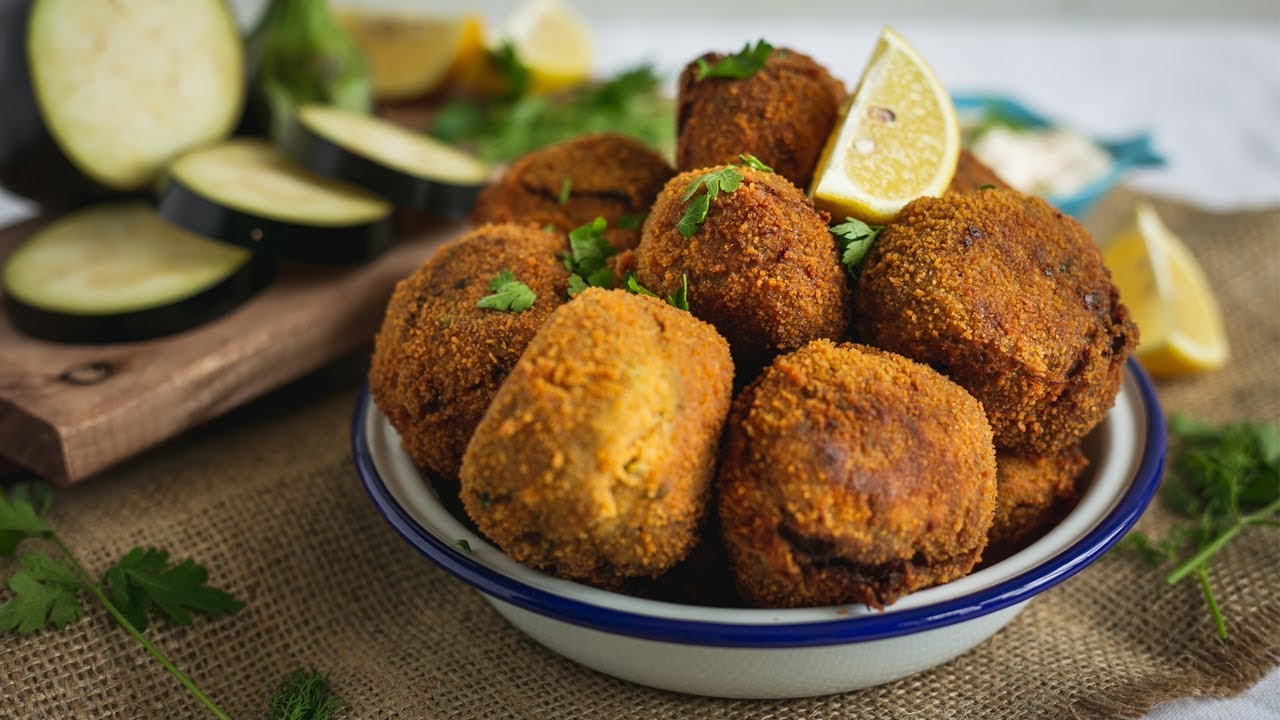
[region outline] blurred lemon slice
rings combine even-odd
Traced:
[[[426,95],[441,86],[454,66],[465,53],[467,43],[477,44],[482,32],[475,29],[481,21],[476,16],[377,12],[350,7],[336,9],[335,15],[342,27],[360,47],[368,60],[374,96],[383,100],[406,100]]]
[[[836,217],[852,216],[871,224],[883,224],[894,219],[905,204],[920,196],[939,196],[947,189],[955,172],[960,146],[959,124],[949,94],[921,56],[893,29],[885,26],[838,129],[829,138],[817,168],[811,191],[815,204]]]
[[[559,0],[529,0],[514,11],[505,23],[503,36],[512,43],[520,61],[529,68],[531,77],[530,90],[536,93],[552,92],[583,83],[591,74],[593,59],[593,39],[585,21],[570,7]]]
[[[1149,203],[1143,202],[1137,206],[1133,225],[1112,239],[1104,249],[1104,257],[1124,302],[1129,308],[1140,332],[1140,344],[1135,355],[1150,373],[1157,376],[1169,376],[1219,368],[1228,360],[1229,351],[1221,314],[1204,272],[1184,242],[1169,230]]]

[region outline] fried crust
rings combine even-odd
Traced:
[[[691,312],[714,325],[729,342],[740,372],[749,376],[777,353],[794,350],[817,338],[844,338],[853,306],[848,278],[839,261],[836,245],[827,228],[827,218],[790,182],[778,175],[741,167],[742,184],[734,193],[721,192],[711,204],[706,219],[693,236],[686,239],[675,227],[686,209],[681,194],[702,174],[720,168],[705,168],[680,174],[666,184],[645,223],[636,261],[638,280],[663,298],[680,287],[682,276],[687,275]]]
[[[898,219],[884,230],[865,258],[856,293],[857,324],[863,341],[929,364],[958,383],[981,401],[993,428],[997,448],[1026,453],[1052,453],[1078,441],[1106,415],[1118,391],[1123,365],[1136,344],[1138,332],[1119,296],[1097,247],[1082,226],[1038,198],[1012,190],[992,189],[972,194],[917,199],[905,207]]]
[[[531,224],[540,228],[550,225],[566,233],[601,216],[607,220],[606,237],[617,250],[635,248],[640,238],[639,218],[646,213],[666,181],[676,172],[663,157],[637,140],[617,134],[602,133],[584,136],[527,154],[515,161],[499,180],[481,192],[471,218],[473,223],[496,222],[514,222]],[[569,182],[567,202],[561,202],[561,192],[567,178]],[[633,227],[621,227],[625,215],[636,220]]]
[[[369,378],[372,398],[399,433],[406,453],[420,466],[456,484],[462,456],[473,431],[504,378],[547,317],[566,300],[568,273],[555,254],[566,250],[566,237],[524,226],[495,224],[481,226],[442,248],[416,272],[396,285],[375,343]],[[533,306],[524,312],[505,312],[475,307],[478,301],[490,293],[489,282],[502,270],[510,270],[538,296]]]
[[[602,587],[616,587],[627,578],[659,575],[683,559],[695,543],[710,491],[720,432],[731,398],[733,369],[726,342],[709,325],[654,298],[590,288],[556,311],[530,344],[487,410],[462,460],[461,495],[464,506],[481,531],[518,562]]]
[[[1079,497],[1078,479],[1089,462],[1078,444],[1073,444],[1060,451],[1044,455],[1020,455],[1001,451],[996,454],[997,474],[997,500],[984,563],[995,562],[1011,555],[1037,539],[1061,520],[1077,504]]]
[[[729,419],[717,483],[721,529],[745,600],[761,607],[796,607],[860,602],[878,608],[912,591],[967,575],[984,549],[996,497],[995,460],[991,431],[978,402],[964,390],[926,366],[874,348],[819,340],[777,360],[736,398]]]
[[[776,48],[760,71],[747,78],[708,78],[697,81],[698,61],[688,64],[680,76],[677,104],[677,168],[685,170],[733,162],[740,153],[750,153],[801,188],[808,186],[825,143],[835,124],[846,95],[844,85],[808,55]],[[700,58],[713,64],[725,56],[720,53],[707,53]]]
[[[975,192],[982,189],[999,188],[1007,189],[1010,187],[992,168],[981,161],[969,149],[962,149],[959,155],[956,171],[947,192],[963,194]]]

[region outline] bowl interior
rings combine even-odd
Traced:
[[[1113,409],[1085,441],[1091,479],[1079,504],[1059,525],[1022,551],[958,580],[907,595],[880,612],[858,604],[796,609],[740,609],[679,604],[629,596],[560,579],[520,565],[466,526],[442,504],[429,478],[423,475],[401,449],[399,436],[364,393],[356,413],[353,435],[357,466],[374,502],[387,519],[415,547],[450,572],[493,596],[545,614],[568,615],[571,621],[615,627],[646,618],[741,626],[766,626],[840,623],[865,626],[874,636],[892,635],[918,625],[933,626],[993,611],[1024,600],[1066,578],[1097,558],[1132,526],[1154,493],[1164,453],[1164,423],[1147,378],[1131,361]],[[896,618],[903,620],[877,630],[869,626]]]

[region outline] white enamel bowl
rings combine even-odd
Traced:
[[[514,626],[552,650],[596,670],[637,683],[678,692],[734,698],[785,698],[842,692],[888,682],[940,664],[978,645],[1014,618],[1033,597],[1067,579],[1103,555],[1140,517],[1157,485],[1165,453],[1164,422],[1148,377],[1130,360],[1116,405],[1085,443],[1093,478],[1079,505],[1052,531],[1016,555],[951,583],[910,594],[879,613],[858,605],[781,610],[712,608],[641,599],[558,579],[518,564],[460,522],[439,501],[429,482],[402,451],[397,433],[363,391],[355,413],[352,436],[355,463],[368,494],[390,525],[412,546],[447,571],[476,588]]]

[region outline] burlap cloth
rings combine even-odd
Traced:
[[[1166,699],[1202,694],[1231,695],[1253,684],[1280,659],[1280,529],[1251,530],[1214,561],[1212,577],[1232,638],[1219,642],[1194,582],[1166,589],[1160,575],[1128,556],[1110,556],[1037,599],[1011,624],[979,648],[939,668],[881,687],[837,696],[785,701],[734,701],[684,696],[640,687],[587,670],[542,648],[508,625],[472,590],[419,556],[386,526],[358,485],[348,450],[349,423],[365,360],[356,356],[82,485],[59,493],[51,520],[91,570],[99,571],[135,544],[160,546],[208,565],[214,582],[248,603],[238,615],[181,629],[160,621],[149,631],[152,638],[236,718],[261,717],[275,682],[299,664],[326,671],[359,718],[889,718],[1045,718],[1133,716]],[[1159,386],[1164,405],[1216,421],[1239,417],[1280,420],[1280,211],[1218,215],[1163,204],[1162,213],[1200,256],[1226,312],[1234,356],[1228,370]],[[200,718],[204,710],[96,607],[68,631],[0,637],[0,718]],[[1119,192],[1094,215],[1092,226],[1103,231],[1131,210],[1133,197]],[[1155,505],[1142,522],[1159,526],[1164,512]]]

